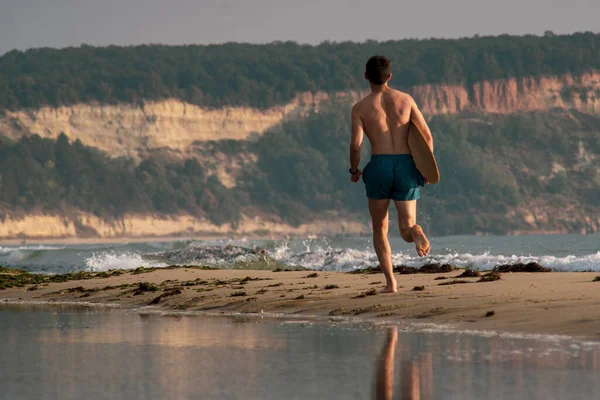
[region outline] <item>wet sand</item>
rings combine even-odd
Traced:
[[[479,278],[457,278],[463,271],[428,274],[398,275],[399,294],[378,294],[385,284],[383,274],[351,274],[335,272],[294,271],[288,272],[234,270],[206,270],[191,268],[177,268],[138,273],[129,271],[117,276],[35,285],[0,290],[0,302],[74,302],[111,304],[126,308],[152,307],[159,310],[208,312],[215,313],[270,313],[283,315],[327,318],[342,317],[357,317],[380,321],[448,324],[459,330],[490,330],[500,332],[556,334],[596,340],[600,340],[600,282],[593,282],[599,273],[567,272],[533,273],[502,273],[500,281],[478,282]],[[468,283],[446,284],[457,279]]]

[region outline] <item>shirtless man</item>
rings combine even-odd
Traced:
[[[400,234],[406,242],[414,242],[419,256],[429,255],[430,245],[421,227],[416,224],[416,202],[420,197],[420,189],[426,182],[417,169],[410,152],[408,141],[409,124],[412,119],[424,134],[429,145],[433,151],[433,138],[422,114],[411,96],[388,87],[388,82],[392,77],[390,60],[382,56],[373,56],[367,61],[365,78],[370,81],[371,93],[352,107],[352,134],[350,148],[350,167],[351,181],[357,183],[362,175],[365,184],[373,230],[373,244],[387,283],[383,293],[397,293],[397,282],[393,275],[391,250],[388,238],[388,211],[390,200],[393,200],[397,211]],[[362,172],[359,168],[362,141],[365,133],[371,143],[371,159]]]

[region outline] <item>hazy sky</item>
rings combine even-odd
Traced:
[[[380,40],[409,38],[452,37],[505,33],[518,34],[526,33],[541,34],[548,29],[558,33],[570,33],[578,31],[600,31],[600,0],[412,0],[198,0],[0,0],[0,54],[15,48],[20,49],[47,46],[54,47],[77,46],[83,43],[92,45],[156,43],[173,44],[201,44],[234,41],[261,43],[277,40],[288,40],[316,44],[325,40],[335,41],[376,39]]]

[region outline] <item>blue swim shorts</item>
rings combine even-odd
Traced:
[[[370,162],[365,166],[362,177],[365,184],[367,197],[374,200],[385,199],[391,199],[397,201],[419,200],[420,196],[420,191],[419,187],[425,184],[423,177],[417,168],[411,155],[409,154],[378,154],[371,156]]]

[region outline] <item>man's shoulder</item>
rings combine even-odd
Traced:
[[[411,102],[414,101],[411,95],[407,93],[400,91],[401,90],[392,89],[390,92],[392,96],[399,100]]]
[[[366,97],[362,99],[354,104],[352,108],[352,112],[354,113],[358,113],[364,105],[366,102],[368,97]]]

